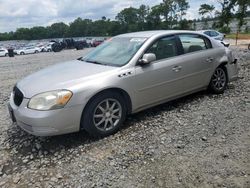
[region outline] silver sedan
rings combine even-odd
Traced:
[[[100,137],[112,134],[119,130],[128,114],[134,113],[171,100],[199,91],[207,89],[214,93],[221,94],[226,89],[227,83],[237,78],[237,62],[234,58],[230,49],[219,42],[205,35],[190,31],[148,31],[119,35],[108,40],[82,58],[46,68],[28,76],[16,84],[10,97],[9,105],[9,111],[13,121],[24,130],[34,135],[41,136],[49,136],[74,132],[84,129],[94,136]]]

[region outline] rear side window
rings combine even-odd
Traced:
[[[179,35],[180,40],[182,44],[184,51],[184,53],[190,53],[198,51],[206,50],[207,49],[212,48],[211,43],[208,39],[199,35],[191,34],[182,34],[184,35]]]
[[[219,35],[220,34],[215,31],[212,31],[210,32],[212,37],[215,37]]]
[[[158,60],[173,57],[178,55],[178,52],[175,37],[173,36],[169,36],[160,39],[153,44],[146,52],[147,53],[154,53],[156,56],[156,60]]]
[[[206,31],[203,33],[209,36],[211,36],[211,35],[210,31]]]

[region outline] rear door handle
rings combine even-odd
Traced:
[[[210,57],[206,59],[206,62],[212,63],[214,59],[215,58]]]
[[[176,66],[171,69],[175,72],[179,72],[182,68],[182,66]]]

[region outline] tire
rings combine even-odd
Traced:
[[[224,66],[220,66],[216,68],[214,72],[210,81],[209,88],[209,90],[213,93],[217,94],[221,94],[224,93],[225,90],[227,86],[228,81],[226,69]]]
[[[103,137],[111,135],[115,133],[119,130],[123,123],[126,117],[127,111],[125,101],[121,94],[114,92],[108,91],[99,94],[90,100],[83,112],[81,120],[81,128],[85,129],[91,136],[96,137]],[[107,105],[108,102],[108,107]]]
[[[8,53],[6,53],[5,55],[7,58],[8,54]]]
[[[20,55],[25,55],[25,53],[24,52],[20,52]]]
[[[248,50],[250,50],[250,43],[248,46]]]
[[[36,53],[40,52],[36,50],[35,53]]]
[[[53,50],[49,49],[48,48],[47,52],[51,52]]]

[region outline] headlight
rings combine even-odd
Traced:
[[[72,92],[67,90],[59,90],[55,91],[47,92],[36,95],[31,98],[28,104],[28,108],[38,110],[51,110],[63,108],[65,106],[72,96]]]

